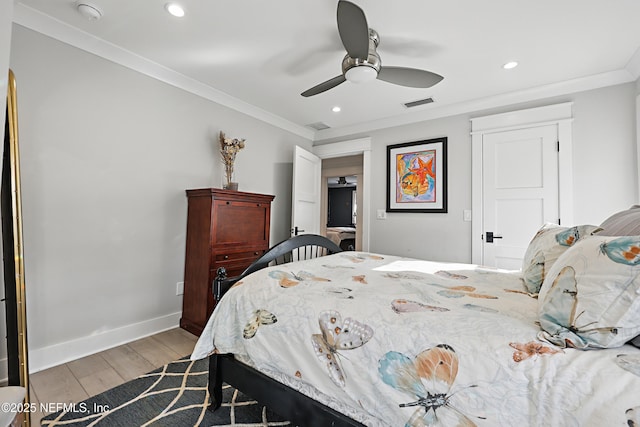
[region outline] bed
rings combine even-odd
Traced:
[[[342,249],[345,250],[355,250],[356,227],[327,227],[326,232],[326,237]]]
[[[640,413],[640,349],[628,343],[640,334],[640,237],[617,231],[622,236],[607,236],[606,220],[601,226],[561,227],[545,225],[532,240],[521,271],[507,271],[471,265],[438,263],[373,253],[328,251],[326,256],[262,268],[237,280],[217,306],[191,356],[195,359],[210,356],[210,388],[213,409],[219,404],[219,386],[226,381],[301,426],[350,425],[384,426],[467,425],[567,425],[638,425]]]

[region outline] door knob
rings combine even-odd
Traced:
[[[488,243],[492,243],[494,239],[501,239],[504,237],[500,236],[494,235],[494,232],[486,232],[486,242]]]

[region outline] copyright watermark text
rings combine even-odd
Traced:
[[[25,402],[15,403],[4,402],[0,404],[0,411],[6,413],[11,412],[15,413],[22,412],[27,412],[31,413],[40,411],[44,413],[53,413],[63,411],[69,413],[97,413],[109,411],[110,409],[109,405],[94,403],[90,404],[85,402],[75,403],[50,402],[48,403],[23,403]]]

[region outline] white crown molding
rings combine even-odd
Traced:
[[[17,24],[98,56],[151,77],[168,84],[257,119],[312,141],[315,131],[289,121],[281,117],[231,96],[223,92],[115,45],[22,4],[17,2],[14,9],[13,22]]]
[[[426,110],[409,114],[400,115],[374,121],[359,123],[355,125],[316,131],[314,141],[318,141],[367,133],[372,131],[462,114],[471,113],[526,102],[584,91],[636,81],[630,70],[619,70],[542,86],[524,90],[453,104],[436,106],[432,104],[428,106]]]
[[[640,48],[638,48],[627,64],[625,68],[634,78],[635,80],[640,79]]]

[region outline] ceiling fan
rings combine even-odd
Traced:
[[[376,49],[380,41],[377,31],[369,28],[364,13],[360,7],[346,0],[339,0],[337,10],[337,23],[340,37],[347,53],[342,62],[342,74],[315,86],[300,94],[305,97],[313,96],[331,89],[348,80],[355,83],[371,81],[376,79],[403,86],[419,88],[429,88],[441,81],[444,77],[435,73],[424,70],[404,67],[383,67]]]

